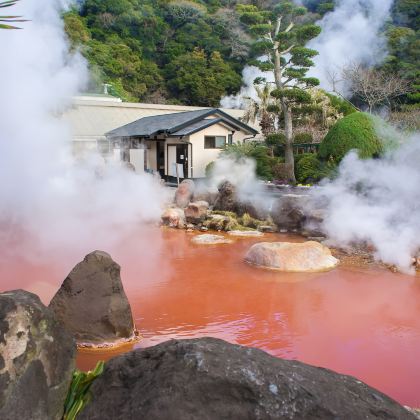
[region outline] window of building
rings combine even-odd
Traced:
[[[205,136],[204,148],[207,149],[220,149],[226,146],[226,136]]]

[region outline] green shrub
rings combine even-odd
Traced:
[[[348,101],[336,95],[326,92],[324,92],[328,97],[330,100],[331,106],[337,110],[337,111],[345,116],[349,115],[353,113],[357,112],[357,109]]]
[[[369,158],[381,155],[383,151],[383,145],[376,132],[375,127],[376,123],[374,117],[368,114],[359,112],[351,114],[335,123],[322,142],[320,146],[318,155],[321,159],[338,164],[349,151],[355,149],[357,150],[360,158]]]
[[[305,133],[297,133],[294,137],[294,143],[301,144],[305,144],[312,143],[313,141],[313,137],[311,133],[307,133],[303,132]]]
[[[284,134],[282,133],[271,133],[266,136],[265,141],[267,145],[272,147],[280,144],[283,145],[285,144],[286,140],[286,138]]]
[[[295,167],[296,178],[299,183],[315,183],[328,176],[328,172],[326,164],[319,160],[316,154],[311,154],[309,153],[300,155]]]
[[[258,177],[267,180],[271,180],[273,176],[272,171],[272,159],[269,154],[269,150],[266,146],[261,144],[257,142],[248,142],[243,144],[236,143],[228,146],[223,150],[222,154],[226,156],[230,156],[236,159],[240,159],[242,157],[248,157],[254,159],[256,163],[256,173]]]

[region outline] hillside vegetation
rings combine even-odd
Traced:
[[[255,52],[250,48],[251,41],[236,11],[237,3],[252,3],[268,9],[273,7],[278,1],[190,0],[173,1],[163,0],[84,0],[80,5],[64,15],[65,27],[73,48],[79,48],[90,63],[92,78],[90,90],[101,91],[102,82],[111,84],[110,92],[129,101],[137,101],[212,106],[217,106],[221,97],[239,91],[241,84],[241,73],[245,64],[255,57]],[[415,0],[396,0],[393,12],[393,20],[384,30],[388,33],[390,55],[382,66],[390,71],[397,71],[413,80],[413,88],[419,88],[419,3]],[[307,17],[314,22],[334,7],[334,1],[307,0],[303,2],[311,13]],[[412,106],[420,102],[419,94],[414,91],[402,101]]]

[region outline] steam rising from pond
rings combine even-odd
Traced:
[[[75,254],[81,257],[80,252],[97,247],[105,248],[117,240],[123,232],[128,230],[136,223],[159,218],[161,204],[164,194],[157,182],[145,175],[137,175],[116,165],[105,165],[104,159],[98,155],[89,158],[82,162],[74,160],[71,151],[71,135],[68,125],[57,117],[65,108],[71,105],[71,99],[83,86],[87,78],[87,66],[79,54],[70,55],[60,15],[64,3],[59,0],[42,1],[26,0],[15,6],[13,12],[31,20],[23,24],[22,31],[1,31],[1,55],[0,78],[2,98],[0,105],[0,246],[3,258],[15,253],[24,254],[28,258],[41,258],[50,253]],[[25,247],[20,243],[24,241],[33,245]]]
[[[340,165],[338,178],[325,184],[314,197],[327,202],[327,213],[324,222],[324,229],[333,242],[342,246],[357,242],[368,242],[376,248],[376,258],[386,263],[393,264],[407,272],[412,271],[412,257],[419,254],[420,246],[420,136],[417,134],[406,141],[396,150],[379,159],[360,160],[354,151],[346,156]]]
[[[329,90],[332,89],[330,74],[334,71],[338,76],[342,68],[352,63],[358,63],[368,66],[373,66],[382,62],[386,55],[386,37],[381,32],[390,15],[393,0],[337,0],[334,11],[326,14],[317,24],[321,26],[322,30],[321,34],[309,43],[308,47],[318,51],[319,55],[314,58],[315,67],[310,70],[311,75],[320,79],[321,87]],[[338,86],[339,90],[346,87]]]
[[[385,263],[394,265],[404,272],[413,272],[412,257],[420,255],[420,137],[418,134],[406,139],[399,135],[400,145],[379,159],[359,159],[355,152],[349,153],[340,164],[337,177],[330,181],[325,181],[318,187],[313,189],[308,197],[302,196],[301,204],[305,214],[309,215],[316,209],[324,209],[325,213],[322,229],[327,236],[329,245],[345,247],[357,244],[367,244],[375,248],[375,258]],[[252,204],[263,215],[272,210],[279,211],[275,203],[279,199],[268,192],[264,185],[255,175],[256,164],[252,159],[242,158],[222,157],[216,161],[208,187],[214,190],[222,181],[227,180],[236,186],[240,201]],[[285,192],[294,192],[286,189]]]
[[[347,87],[343,85],[340,74],[343,67],[353,63],[362,64],[368,66],[373,66],[381,63],[386,55],[386,38],[382,31],[390,15],[393,0],[337,0],[334,11],[326,14],[317,24],[321,26],[322,30],[321,34],[309,42],[308,47],[320,52],[313,60],[315,65],[309,72],[311,76],[319,78],[321,87],[329,91],[335,88],[343,94],[347,94]],[[226,96],[221,99],[221,106],[225,108],[236,108],[243,109],[247,107],[249,99],[258,100],[253,81],[258,77],[262,77],[272,84],[274,80],[272,73],[260,71],[257,67],[246,65],[242,73],[243,86],[238,94]],[[331,78],[334,74],[336,86],[333,86]],[[298,4],[306,4],[301,0],[294,0]]]

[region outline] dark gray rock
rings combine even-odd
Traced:
[[[305,200],[304,196],[289,194],[290,195],[285,195],[278,199],[274,204],[271,212],[271,216],[279,231],[300,231],[305,226],[306,218],[307,217],[304,210]]]
[[[5,420],[54,420],[58,420],[62,418],[66,396],[71,381],[75,363],[76,346],[74,339],[70,333],[63,329],[61,324],[55,320],[53,312],[43,305],[37,295],[21,290],[17,290],[0,294],[0,419]]]
[[[164,420],[277,419],[395,419],[402,420],[415,418],[411,413],[390,398],[353,378],[294,361],[287,361],[273,357],[262,351],[235,345],[213,338],[174,340],[149,348],[134,351],[115,358],[108,362],[103,375],[96,380],[91,388],[93,399],[80,415],[79,420],[130,419]]]
[[[120,274],[120,266],[112,259],[110,255],[102,251],[94,251],[86,256],[83,261],[76,265],[67,277],[58,291],[51,301],[49,306],[55,314],[57,319],[61,321],[68,330],[72,332],[80,345],[96,345],[118,343],[125,340],[135,339],[136,333],[130,306],[122,285]]]
[[[252,217],[257,219],[261,219],[265,218],[261,214],[253,204],[240,199],[238,195],[236,187],[229,181],[223,181],[218,187],[219,192],[216,198],[213,206],[213,210],[219,211],[223,211],[232,212],[240,216],[247,213]]]

